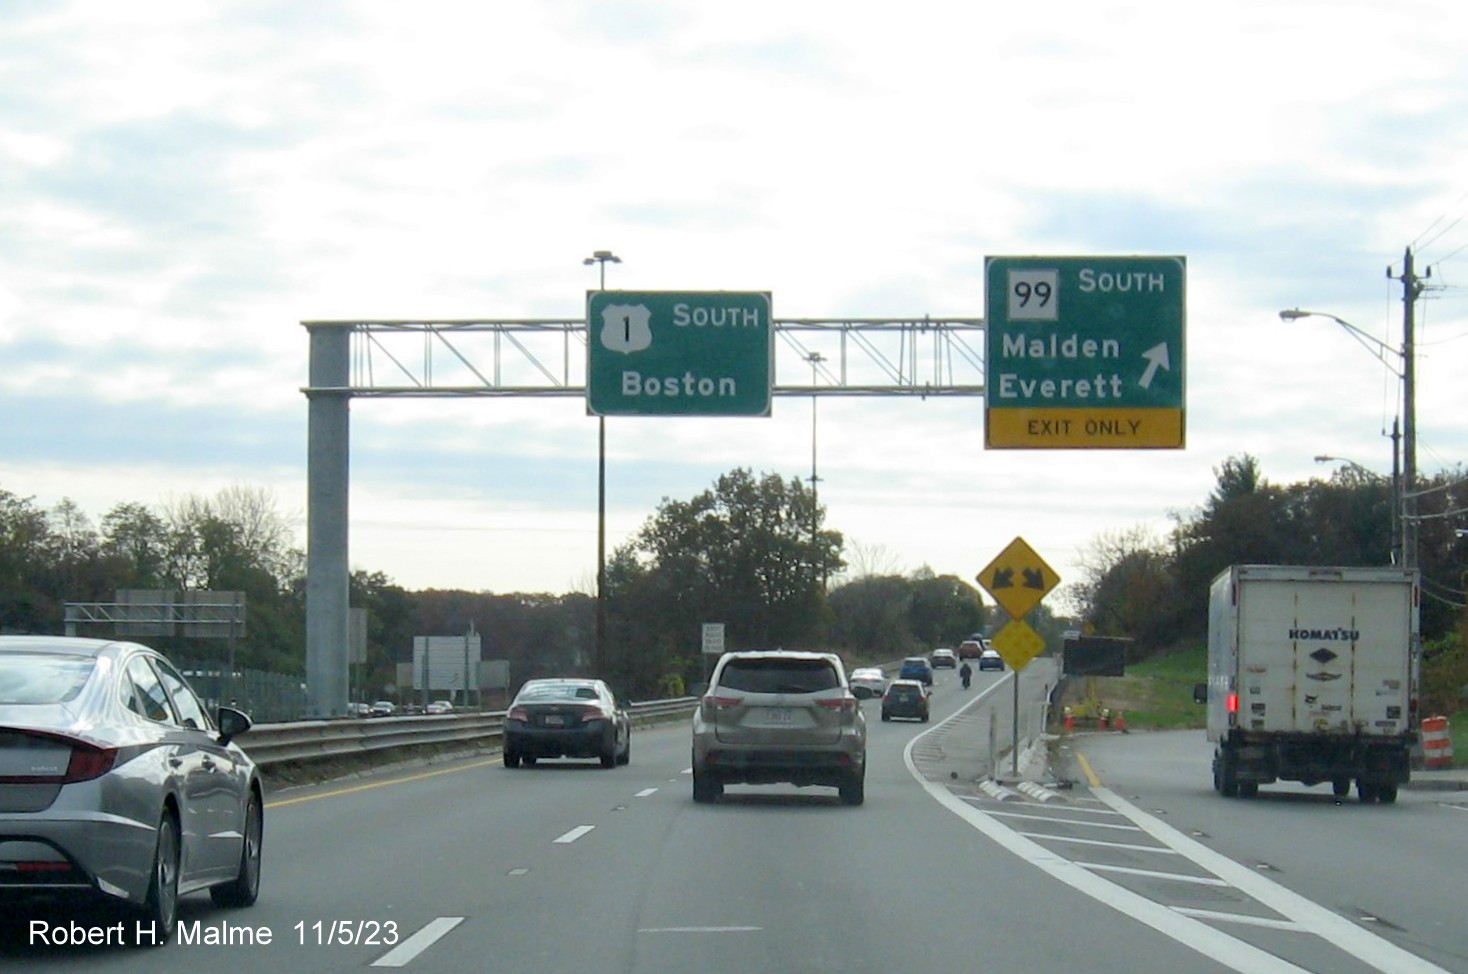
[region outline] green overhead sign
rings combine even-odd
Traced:
[[[587,301],[587,406],[590,413],[603,416],[764,416],[770,413],[773,382],[773,327],[769,292],[589,291]]]
[[[991,257],[986,259],[986,445],[991,448],[1179,448],[1184,447],[1186,268],[1184,257]]]

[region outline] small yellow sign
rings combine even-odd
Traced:
[[[1013,619],[1020,619],[1035,607],[1060,581],[1059,577],[1023,539],[1017,537],[978,575],[978,582]]]
[[[995,408],[987,411],[986,448],[1086,448],[1153,449],[1182,448],[1185,444],[1184,411],[1179,408]]]
[[[1015,620],[1006,624],[992,639],[992,645],[1012,670],[1020,671],[1045,649],[1044,639],[1036,631],[1021,620]]]

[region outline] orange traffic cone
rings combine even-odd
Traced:
[[[1071,708],[1068,706],[1064,708],[1064,720],[1063,724],[1065,730],[1070,731],[1074,729],[1075,723],[1074,715]]]

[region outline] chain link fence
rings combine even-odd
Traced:
[[[234,706],[248,714],[256,724],[298,720],[307,712],[306,689],[304,677],[245,668],[235,668],[232,676],[227,661],[174,657],[174,661],[211,710],[220,705]]]

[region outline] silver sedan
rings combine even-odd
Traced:
[[[100,898],[124,903],[140,911],[135,942],[143,946],[167,943],[176,927],[178,896],[207,889],[217,905],[241,907],[255,903],[259,889],[263,825],[263,790],[257,767],[232,739],[251,727],[246,714],[223,706],[212,716],[175,667],[156,650],[131,642],[40,636],[0,636],[0,899]]]

